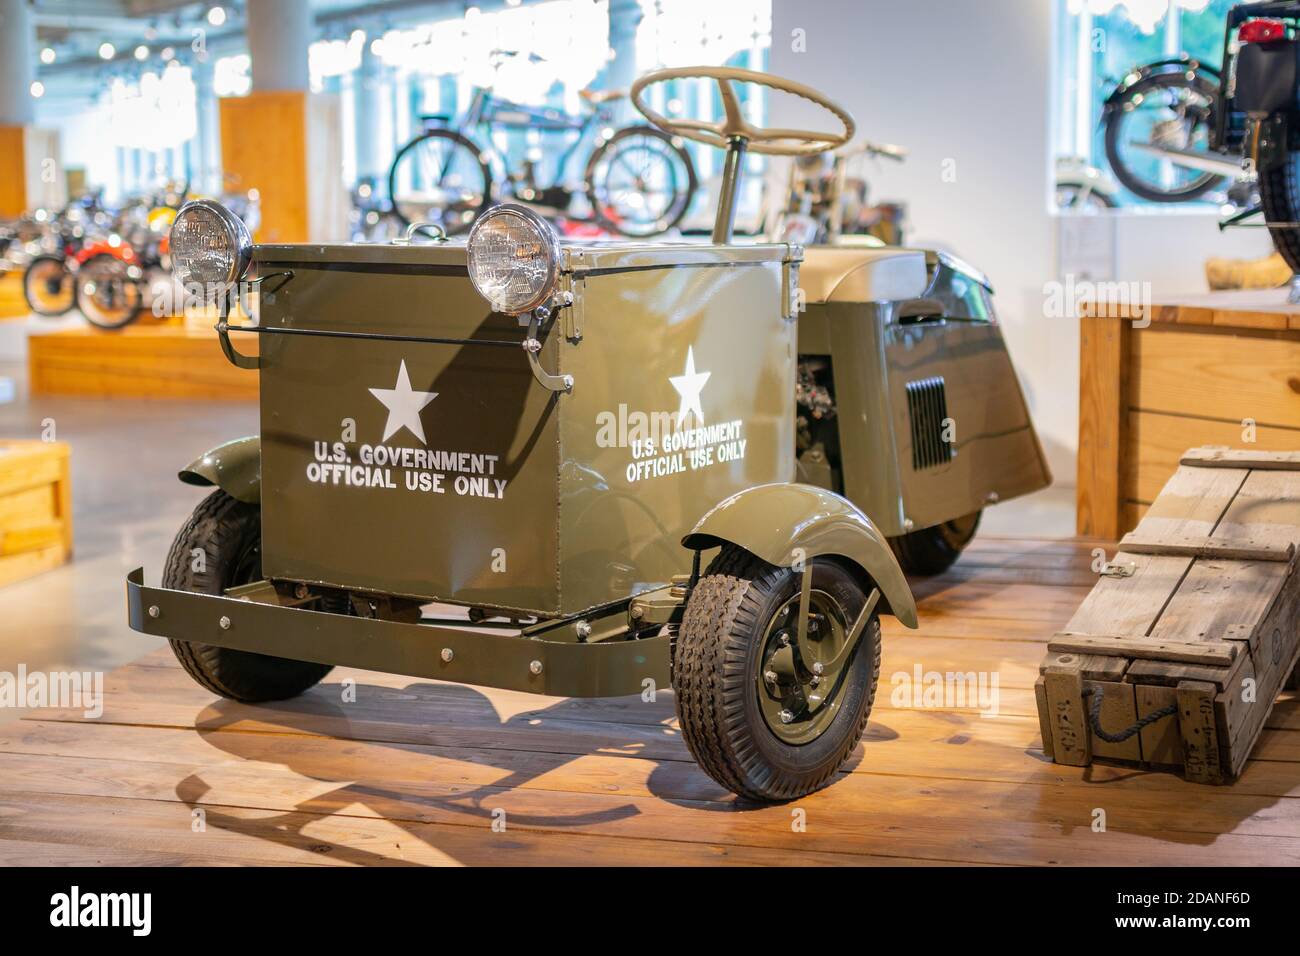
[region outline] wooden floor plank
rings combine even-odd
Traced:
[[[1203,787],[1171,775],[1102,764],[1083,769],[1056,765],[1043,756],[1032,686],[1047,638],[1065,625],[1095,582],[1093,549],[1107,544],[1084,540],[979,538],[951,573],[915,583],[922,628],[911,632],[886,619],[881,684],[866,737],[836,784],[791,806],[751,807],[737,801],[698,770],[678,733],[670,690],[654,699],[566,700],[341,669],[297,700],[252,707],[216,699],[193,684],[164,648],[106,676],[104,714],[95,720],[75,711],[42,711],[0,727],[0,863],[382,865],[535,864],[783,864],[795,850],[805,862],[833,864],[1300,864],[1300,701],[1290,694],[1277,704],[1246,773],[1230,787]],[[919,672],[969,673],[997,679],[996,709],[974,698],[922,702],[909,692]],[[1097,809],[1106,811],[1106,832],[1092,829]],[[494,811],[504,813],[506,832],[493,832]],[[357,699],[344,701],[345,680]],[[194,832],[196,810],[206,827]]]

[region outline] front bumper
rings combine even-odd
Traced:
[[[565,697],[611,697],[643,693],[647,678],[660,690],[669,687],[669,637],[575,643],[499,634],[458,627],[368,619],[240,599],[145,586],[142,567],[127,575],[129,627],[144,634],[300,660],[476,685]],[[444,660],[444,650],[450,650],[451,661]]]

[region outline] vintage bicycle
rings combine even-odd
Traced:
[[[462,117],[440,114],[422,116],[423,131],[399,150],[390,167],[387,181],[393,213],[407,226],[417,222],[434,222],[450,235],[465,233],[484,210],[504,198],[521,202],[550,217],[589,218],[606,229],[632,238],[663,234],[678,224],[687,212],[698,185],[692,160],[680,139],[644,123],[615,127],[618,102],[626,97],[626,90],[582,90],[583,113],[575,117],[557,108],[524,106],[501,97],[488,88],[478,87]],[[570,140],[555,156],[553,175],[546,181],[538,175],[545,151],[533,146],[517,170],[507,170],[505,156],[480,144],[480,140],[492,141],[498,134],[532,130],[544,137],[566,137]],[[595,145],[587,156],[580,187],[565,181],[571,164],[594,139]],[[588,217],[570,215],[570,205],[581,191],[592,209]]]

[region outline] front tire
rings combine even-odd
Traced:
[[[162,580],[162,587],[219,596],[232,587],[261,580],[260,509],[218,490],[202,501],[178,533],[169,552]],[[170,644],[179,662],[196,682],[210,692],[234,700],[251,703],[295,697],[319,682],[333,668],[329,665],[290,660],[255,653],[171,639]]]
[[[873,612],[856,644],[845,651],[849,631],[868,599],[859,583],[846,567],[826,558],[813,559],[811,602],[815,616],[805,643],[797,639],[801,573],[777,567],[736,546],[726,544],[691,591],[674,653],[673,684],[681,733],[699,766],[719,784],[741,797],[757,801],[794,800],[829,784],[857,745],[866,726],[880,671],[880,636],[878,616]]]
[[[28,265],[23,275],[23,290],[26,303],[33,313],[48,318],[59,317],[69,312],[77,302],[72,275],[63,256],[45,254],[34,257]]]
[[[591,153],[584,175],[587,197],[597,222],[607,229],[632,238],[645,238],[665,233],[678,225],[687,213],[699,183],[690,156],[675,138],[653,127],[638,125],[622,128]]]

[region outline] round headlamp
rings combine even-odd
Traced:
[[[467,242],[467,264],[471,282],[496,312],[515,315],[533,310],[547,302],[557,282],[559,269],[559,243],[555,231],[546,220],[525,207],[513,204],[494,206],[480,217],[470,231]]]
[[[245,275],[251,262],[252,242],[249,232],[242,220],[221,204],[210,200],[198,200],[186,203],[177,214],[170,231],[169,249],[174,277],[183,285],[197,284],[207,291],[239,281]]]

